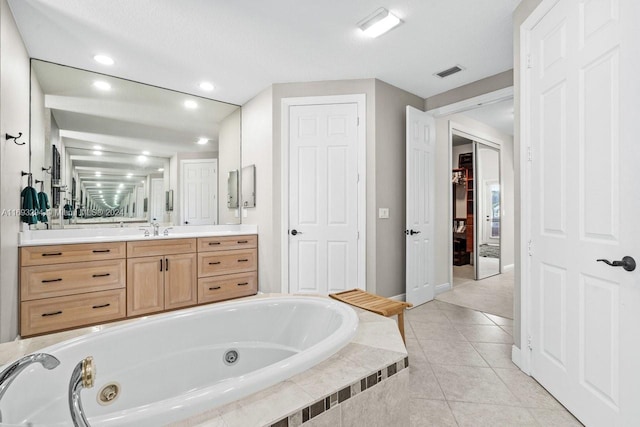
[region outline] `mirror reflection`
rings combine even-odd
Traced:
[[[91,227],[114,223],[117,227],[151,222],[179,225],[190,224],[236,224],[240,222],[237,206],[228,205],[227,175],[240,169],[240,107],[152,86],[38,60],[32,60],[31,95],[31,169],[36,190],[47,194],[51,206],[47,216],[48,221],[35,224],[30,228]]]

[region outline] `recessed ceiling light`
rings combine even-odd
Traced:
[[[119,188],[123,188],[124,186],[123,182],[122,184],[121,182],[119,185]]]
[[[142,151],[142,154],[146,156],[150,155],[150,152],[145,150],[146,151]]]
[[[96,177],[100,177],[101,176],[101,172],[97,171],[96,170],[95,175]]]
[[[184,106],[189,109],[195,109],[199,106],[198,105],[195,101],[191,100],[187,100],[184,102]]]
[[[164,170],[164,168],[158,168],[157,171],[159,172],[163,172]]]
[[[99,54],[94,56],[94,60],[99,63],[105,65],[112,65],[114,64],[114,60],[110,57],[106,55],[102,54]]]
[[[122,191],[118,190],[117,189],[116,194],[120,194],[120,192]],[[116,195],[116,197],[117,197],[117,196]]]
[[[141,155],[137,157],[137,160],[140,162],[144,162],[148,159],[147,158],[145,155]]]
[[[99,194],[102,194],[102,190],[99,190]]]
[[[380,8],[371,15],[359,23],[358,26],[367,36],[374,38],[379,36],[389,31],[402,23],[402,20],[384,8]]]
[[[97,187],[101,187],[101,183],[97,183],[96,185]]]
[[[99,145],[94,145],[93,148],[95,150],[102,150],[102,147]]]
[[[143,184],[146,182],[143,180],[141,180],[141,183]]]
[[[111,90],[111,86],[108,82],[102,81],[95,81],[93,84],[94,87],[100,90],[106,91]]]
[[[97,156],[103,155],[102,154],[102,152],[98,150],[94,151],[93,150],[93,154]]]
[[[209,82],[204,81],[202,82],[201,82],[199,86],[202,90],[207,91],[211,91],[214,89],[214,85],[213,84]]]
[[[209,140],[205,138],[199,138],[197,142],[197,144],[202,145],[203,145],[207,144]]]

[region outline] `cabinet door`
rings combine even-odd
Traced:
[[[165,273],[165,294],[164,305],[165,309],[170,309],[188,306],[197,304],[197,258],[195,253],[190,254],[170,255],[165,257]]]
[[[158,256],[153,257],[146,257],[131,259],[127,259],[127,315],[132,316],[162,311],[164,308],[164,257]]]

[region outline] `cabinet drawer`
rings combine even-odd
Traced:
[[[248,250],[234,250],[215,252],[198,253],[198,277],[254,271],[257,269],[257,258],[256,249]]]
[[[134,241],[127,242],[127,255],[129,258],[151,256],[196,252],[196,241],[195,237],[190,239],[169,239]]]
[[[126,264],[124,259],[118,260],[96,261],[91,262],[24,267],[21,270],[21,301],[53,297],[113,289],[124,288],[126,283]]]
[[[125,303],[125,289],[98,292],[23,302],[21,304],[21,336],[27,336],[113,320],[124,318],[126,310]]]
[[[198,279],[198,304],[225,300],[245,296],[253,295],[257,293],[257,273],[248,273],[234,274],[204,278]]]
[[[101,260],[125,258],[126,255],[124,242],[106,242],[102,243],[77,244],[40,246],[24,247],[21,248],[21,266],[45,265],[76,262],[97,261]]]
[[[198,252],[203,252],[223,250],[244,249],[253,248],[257,247],[257,235],[239,235],[237,236],[209,237],[203,238],[198,238]]]

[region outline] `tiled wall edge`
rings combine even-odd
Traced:
[[[270,424],[270,427],[298,427],[317,416],[333,408],[354,396],[370,388],[401,371],[409,367],[409,360],[406,356],[403,360],[393,363],[382,369],[351,384],[336,392],[318,400],[310,405],[283,418],[274,423]]]

